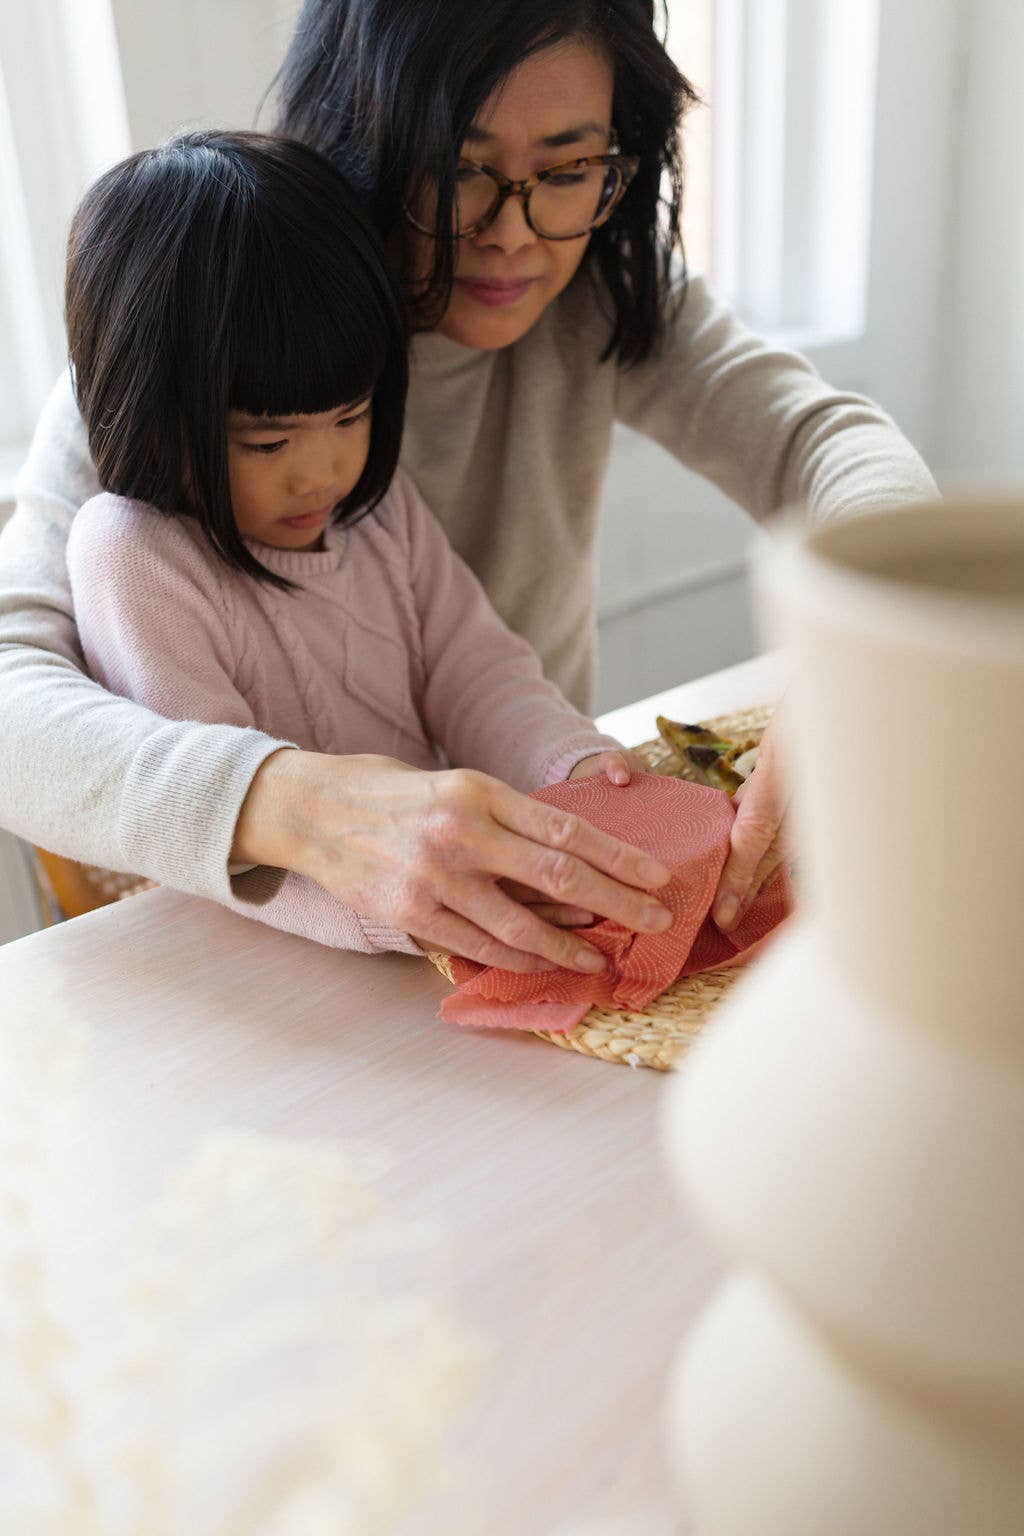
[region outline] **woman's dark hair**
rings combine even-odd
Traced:
[[[134,155],[105,173],[88,192],[71,222],[66,278],[66,319],[72,375],[100,484],[112,492],[147,502],[166,513],[194,515],[217,552],[232,566],[282,587],[291,585],[256,561],[236,528],[229,495],[227,425],[229,409],[276,416],[322,412],[373,396],[371,440],[365,470],[335,516],[347,522],[375,507],[395,473],[402,436],[407,382],[407,337],[403,301],[377,232],[338,171],[306,145],[264,135],[206,131],[180,133],[157,149]]]
[[[363,195],[381,233],[388,239],[403,225],[403,206],[427,180],[436,182],[438,194],[435,266],[423,293],[417,296],[414,315],[420,325],[434,325],[449,300],[454,262],[451,214],[458,151],[477,112],[495,87],[525,58],[558,41],[578,37],[605,49],[614,64],[613,125],[621,152],[640,157],[640,169],[611,220],[592,234],[586,260],[600,273],[614,310],[610,340],[604,354],[628,365],[647,356],[661,333],[670,291],[670,266],[676,253],[682,258],[680,219],[683,179],[679,126],[684,111],[700,98],[669,57],[655,30],[655,0],[307,0],[279,78],[282,130],[327,154]]]

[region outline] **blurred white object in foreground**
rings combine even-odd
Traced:
[[[686,1193],[737,1265],[691,1334],[674,1379],[670,1429],[688,1511],[702,1536],[1016,1536],[1024,1529],[1024,946],[1021,928],[1024,830],[1024,498],[905,509],[785,537],[760,560],[775,636],[790,646],[795,680],[783,706],[795,787],[804,914],[735,990],[669,1092],[668,1153]]]

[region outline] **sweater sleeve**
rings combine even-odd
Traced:
[[[117,870],[136,872],[194,894],[223,896],[228,890],[226,857],[240,808],[258,766],[283,743],[257,731],[169,720],[136,703],[112,695],[86,675],[73,612],[66,562],[67,539],[76,511],[98,488],[81,419],[66,374],[57,384],[41,416],[27,462],[19,477],[17,506],[0,538],[0,818],[16,834],[67,857]]]
[[[107,689],[171,719],[229,728],[256,736],[254,713],[235,678],[246,662],[245,623],[232,624],[233,605],[212,564],[175,520],[106,494],[91,501],[78,514],[67,545],[68,572],[82,650],[91,674]],[[202,892],[241,914],[332,947],[369,952],[394,948],[420,953],[407,935],[361,917],[307,876],[259,867],[226,877],[233,823],[224,844],[217,849],[217,867],[222,874],[215,887]]]
[[[759,520],[790,504],[804,504],[815,519],[839,518],[875,508],[937,496],[936,484],[921,457],[882,409],[860,395],[832,390],[804,357],[756,338],[710,291],[700,277],[690,279],[681,302],[676,300],[666,336],[658,352],[639,366],[618,371],[617,418],[660,444],[686,466],[706,477]]]
[[[396,483],[404,503],[409,550],[409,576],[420,634],[425,678],[422,708],[428,733],[443,747],[451,764],[479,769],[525,792],[564,779],[578,761],[594,753],[621,746],[615,739],[601,734],[590,719],[576,711],[552,681],[545,678],[534,649],[503,622],[465,562],[457,555],[411,481],[402,475]]]

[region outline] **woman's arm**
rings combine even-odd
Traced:
[[[718,485],[727,495],[759,520],[791,504],[804,504],[815,518],[845,517],[877,507],[936,496],[935,482],[921,457],[884,411],[863,396],[832,389],[803,356],[757,338],[707,287],[702,277],[691,278],[682,305],[676,305],[660,350],[638,367],[617,372],[617,417],[660,444],[680,462]]]
[[[659,354],[638,367],[618,374],[617,413],[622,421],[655,440],[687,466],[711,480],[740,505],[762,521],[785,506],[801,504],[817,519],[846,517],[877,508],[937,496],[936,484],[921,457],[884,411],[861,395],[833,390],[802,356],[765,342],[748,331],[698,276],[690,282],[683,304],[677,309]],[[713,915],[725,931],[735,927],[759,889],[784,858],[783,821],[788,794],[777,764],[773,729],[769,727],[756,770],[739,797],[729,856],[720,879]]]
[[[571,911],[610,917],[635,930],[657,932],[670,925],[670,913],[649,895],[669,878],[664,866],[578,818],[520,794],[493,777],[469,770],[426,771],[377,756],[334,757],[286,750],[269,759],[257,774],[240,818],[234,853],[239,860],[300,860],[324,886],[353,904],[365,919],[393,923],[426,943],[492,966],[527,972],[549,964],[598,973],[605,963],[590,946],[543,918],[564,924]]]
[[[65,856],[114,869],[135,871],[194,894],[221,896],[229,893],[225,861],[238,812],[258,765],[281,744],[256,732],[167,720],[129,700],[115,697],[85,675],[66,565],[66,542],[77,509],[97,488],[83,426],[66,375],[58,383],[41,416],[28,461],[20,476],[17,507],[0,539],[0,821],[19,835]]]

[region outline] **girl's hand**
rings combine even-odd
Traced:
[[[516,901],[520,902],[535,915],[559,928],[574,928],[589,927],[598,921],[597,915],[591,911],[562,903],[551,902],[542,892],[514,881],[501,881],[501,888]]]
[[[783,782],[779,766],[775,735],[771,724],[764,732],[756,765],[750,776],[733,797],[737,812],[731,832],[731,849],[722,873],[712,910],[713,921],[726,933],[735,927],[765,882],[789,857],[785,812],[788,800],[788,786]]]
[[[379,755],[331,756],[284,748],[268,758],[257,772],[241,810],[231,857],[239,862],[275,865],[311,877],[357,912],[415,935],[418,943],[518,972],[545,969],[543,962],[596,974],[605,969],[605,958],[570,932],[551,924],[510,894],[508,881],[539,894],[544,903],[610,918],[636,931],[661,932],[670,924],[670,913],[647,893],[669,881],[669,871],[659,862],[564,811],[535,800],[482,773],[465,770],[425,771]]]
[[[605,750],[582,759],[575,765],[566,778],[571,780],[587,776],[606,775],[612,783],[623,787],[629,784],[632,771],[642,771],[643,766],[629,750]]]

